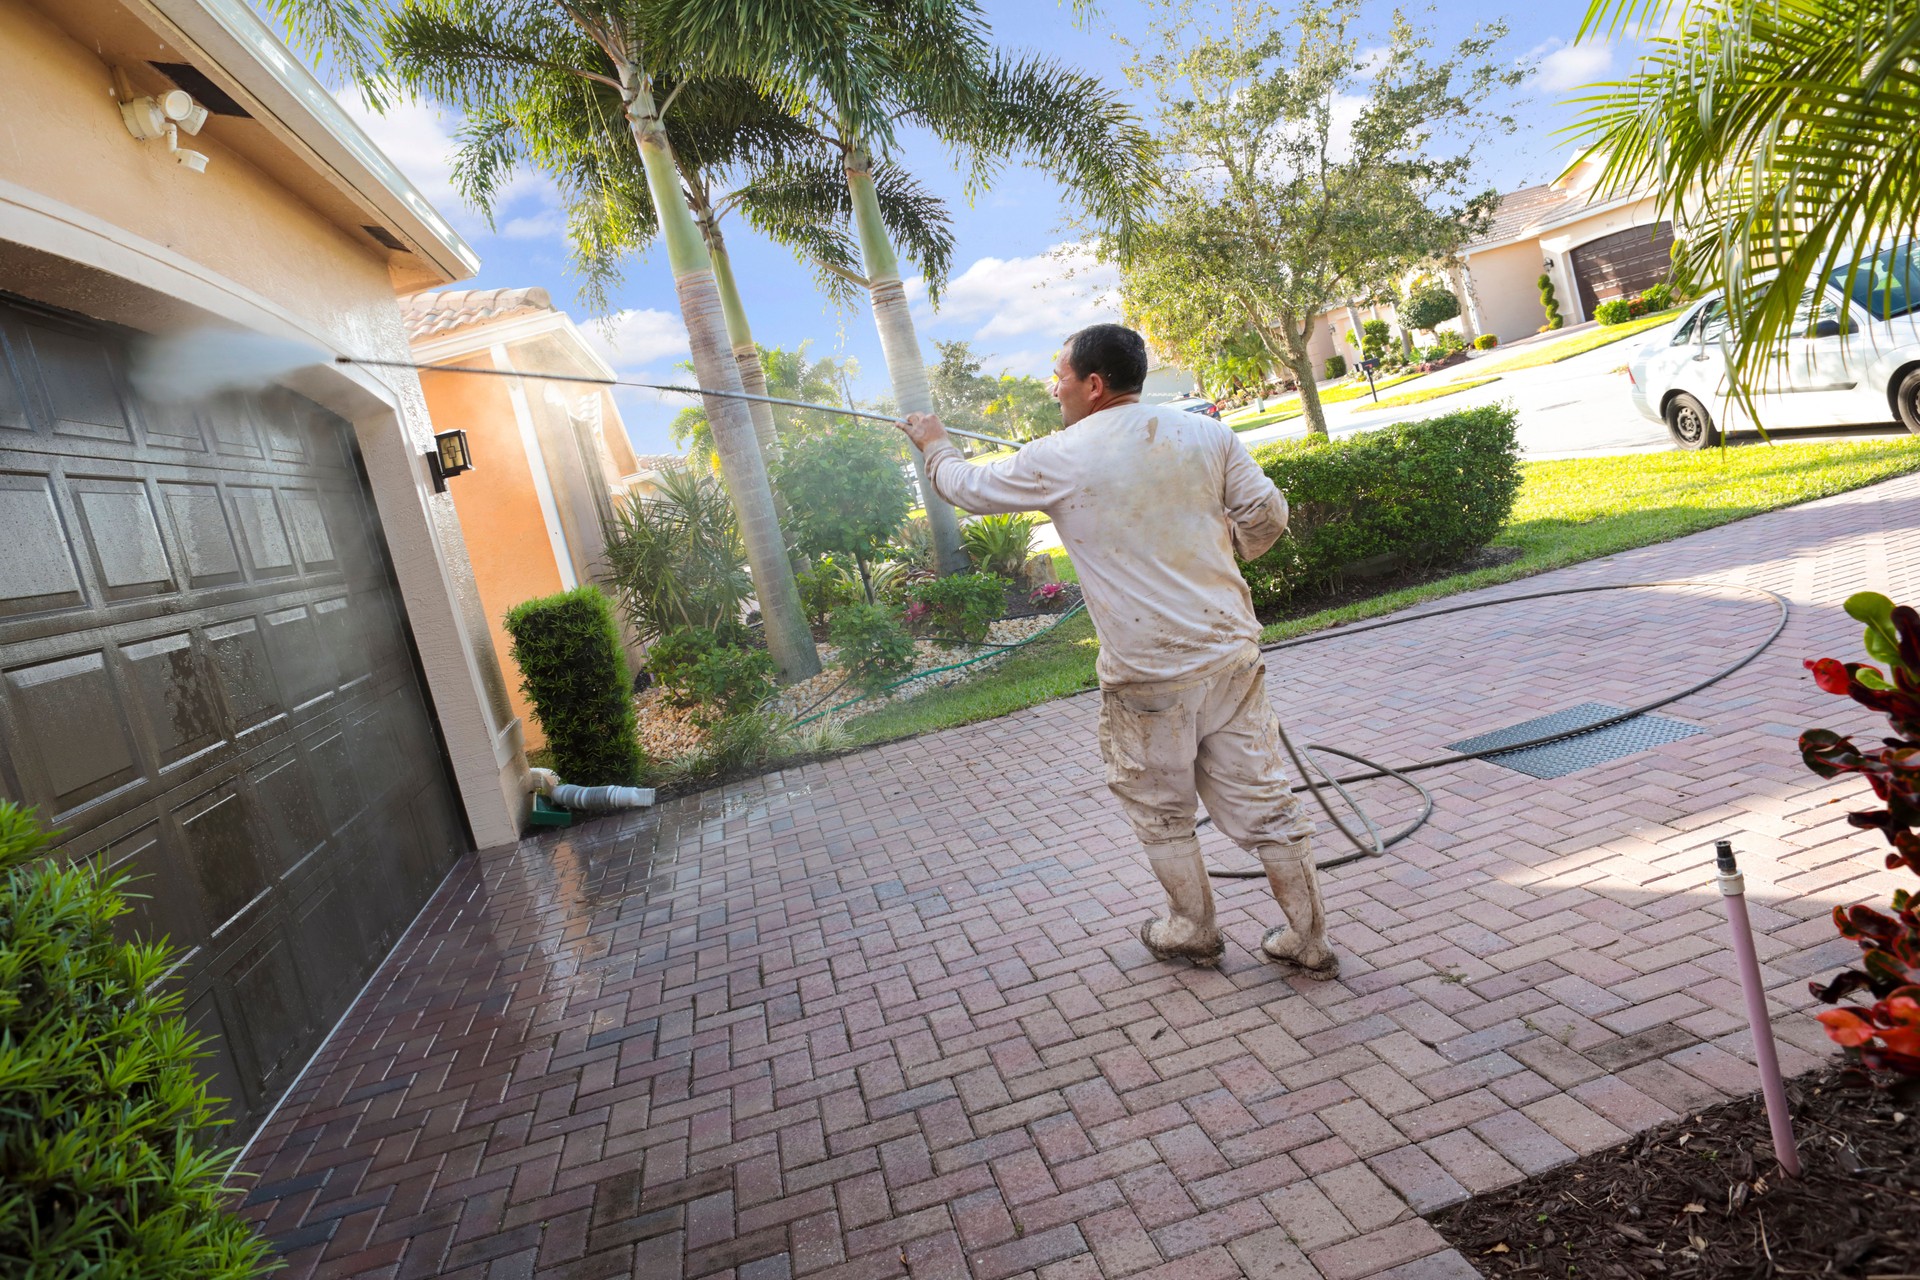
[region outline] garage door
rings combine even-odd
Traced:
[[[99,326],[0,299],[0,744],[0,794],[37,807],[69,857],[92,857],[139,877],[132,932],[169,936],[187,955],[180,976],[195,1026],[217,1037],[210,1066],[237,1119],[258,1119],[289,1081],[466,843],[349,426],[312,403],[279,391],[169,410],[135,403],[124,379],[125,340]]]
[[[1573,273],[1581,295],[1584,316],[1591,318],[1598,302],[1637,295],[1646,288],[1670,279],[1673,236],[1670,222],[1644,225],[1597,239],[1572,250]]]

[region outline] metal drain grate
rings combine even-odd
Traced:
[[[1555,778],[1705,732],[1699,727],[1647,713],[1602,729],[1531,748],[1502,752],[1497,749],[1507,743],[1522,742],[1551,733],[1576,730],[1619,714],[1626,709],[1594,701],[1449,745],[1456,751],[1480,754],[1491,762],[1540,779]]]

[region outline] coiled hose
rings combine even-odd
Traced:
[[[1378,856],[1415,833],[1431,816],[1435,804],[1430,792],[1409,775],[1475,759],[1544,745],[1599,731],[1676,702],[1729,677],[1753,661],[1777,639],[1789,621],[1789,602],[1771,590],[1737,584],[1663,581],[1582,586],[1481,600],[1351,627],[1341,627],[1261,646],[1263,652],[1272,652],[1499,605],[1598,592],[1658,588],[1708,588],[1740,593],[1773,602],[1779,612],[1774,627],[1758,645],[1724,668],[1686,688],[1578,728],[1558,731],[1480,751],[1455,753],[1409,764],[1390,766],[1343,749],[1310,743],[1304,747],[1306,759],[1281,727],[1280,738],[1302,781],[1291,788],[1292,792],[1310,791],[1334,827],[1356,848],[1354,852],[1317,862],[1323,870]],[[1411,787],[1421,798],[1422,810],[1411,822],[1384,839],[1369,815],[1346,788],[1351,784],[1387,777]],[[1341,820],[1314,779],[1316,771],[1358,817],[1368,836],[1364,840]],[[1337,778],[1313,758],[1316,753],[1337,756],[1365,767],[1366,771]],[[1209,876],[1224,879],[1258,878],[1265,874],[1261,868],[1210,869]],[[1206,815],[1196,826],[1208,825],[1212,818]]]

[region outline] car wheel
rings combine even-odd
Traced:
[[[1682,393],[1675,396],[1668,406],[1665,417],[1670,436],[1681,449],[1698,450],[1718,443],[1719,435],[1705,406],[1690,394]]]
[[[1895,388],[1893,399],[1895,408],[1900,421],[1911,433],[1920,434],[1920,368],[1908,371]]]

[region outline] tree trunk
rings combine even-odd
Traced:
[[[1297,329],[1292,321],[1283,317],[1284,335],[1286,348],[1285,358],[1298,383],[1303,415],[1309,435],[1325,439],[1329,438],[1323,407],[1318,393],[1309,349],[1312,327],[1311,320],[1301,329]]]
[[[1365,359],[1365,337],[1362,323],[1351,297],[1343,297],[1343,303],[1349,322],[1352,341],[1358,352],[1358,359]]]
[[[863,146],[854,148],[846,155],[845,172],[860,237],[872,306],[899,414],[933,411],[933,405],[925,365],[906,298],[896,258],[883,224],[873,182],[871,158]],[[909,446],[930,530],[936,571],[942,576],[969,571],[970,564],[962,547],[957,517],[952,507],[935,493],[926,474],[924,456]]]
[[[731,268],[730,258],[718,222],[708,219],[699,223],[709,251],[733,356],[739,368],[743,389],[751,395],[769,395],[764,369]],[[771,404],[746,402],[763,458],[770,462],[779,456],[779,443]]]
[[[804,680],[821,670],[775,511],[773,495],[746,401],[709,395],[704,404],[725,483],[737,515],[760,608],[768,649],[783,679]],[[738,365],[731,357],[722,300],[710,258],[686,202],[680,177],[650,90],[636,68],[621,67],[626,113],[639,151],[674,276],[696,372],[701,384],[719,391],[744,391]]]

